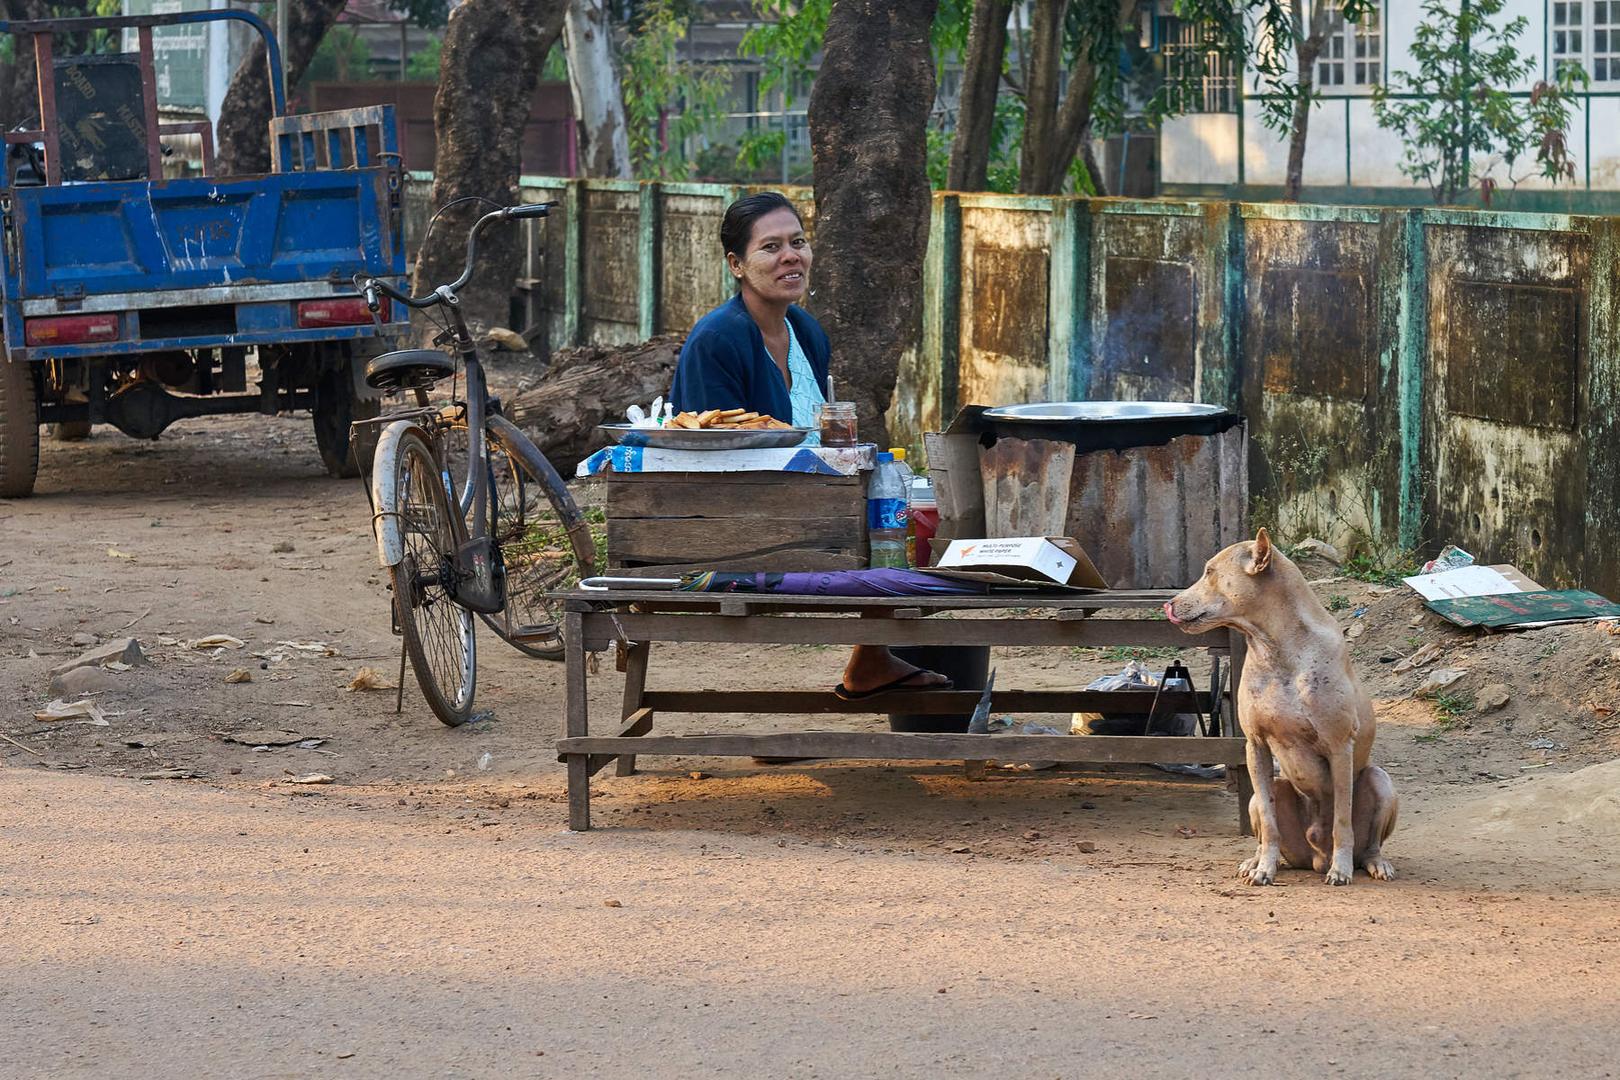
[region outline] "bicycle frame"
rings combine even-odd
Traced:
[[[487,468],[477,467],[487,458],[487,425],[489,400],[486,377],[476,345],[460,308],[460,292],[470,280],[475,263],[478,235],[486,225],[495,220],[547,216],[555,203],[535,203],[503,208],[481,216],[469,231],[465,267],[456,281],[421,297],[412,297],[381,280],[357,275],[356,279],[372,312],[380,311],[379,292],[419,311],[438,306],[448,310],[448,345],[462,361],[467,384],[464,405],[468,437],[467,473],[457,498],[446,461],[438,463],[447,483],[446,495],[457,503],[466,527],[465,540],[483,539],[489,535],[489,481]],[[430,429],[443,422],[443,409],[391,415],[388,420],[422,419]],[[437,451],[438,438],[430,440]]]

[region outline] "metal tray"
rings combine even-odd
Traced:
[[[1204,418],[1225,413],[1224,408],[1211,404],[1152,401],[1091,401],[1038,403],[1000,407],[987,410],[981,415],[991,421],[1042,423],[1092,422],[1114,423]]]
[[[598,427],[614,441],[623,445],[684,450],[739,450],[790,447],[802,443],[811,431],[806,428],[743,430],[725,429],[637,428],[629,424],[603,424]]]

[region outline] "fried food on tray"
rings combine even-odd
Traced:
[[[674,416],[668,426],[686,429],[727,430],[759,430],[764,429],[783,430],[793,427],[770,416],[739,408],[721,410],[717,409],[696,413],[684,411]]]

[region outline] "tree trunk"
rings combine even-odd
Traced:
[[[832,341],[839,396],[855,401],[863,440],[887,446],[886,412],[891,405],[901,355],[920,347],[922,332],[922,275],[927,238],[931,194],[926,169],[926,130],[936,84],[929,35],[938,0],[836,0],[829,16],[822,61],[809,104],[816,214],[815,307]]]
[[[1009,0],[978,0],[974,5],[958,107],[957,124],[948,168],[947,188],[958,191],[982,191],[986,186],[995,112],[1007,39]]]
[[[1063,33],[1067,0],[1036,0],[1031,17],[1030,70],[1026,86],[1024,130],[1020,156],[1019,192],[1026,194],[1049,194],[1058,116],[1058,95],[1063,63]]]
[[[1296,29],[1297,92],[1294,103],[1285,180],[1284,201],[1295,202],[1299,200],[1302,186],[1303,164],[1308,136],[1310,113],[1313,107],[1315,65],[1325,45],[1329,34],[1343,29],[1344,21],[1342,10],[1333,10],[1327,3],[1318,3],[1312,17],[1309,34],[1301,36],[1298,31],[1304,26],[1300,0],[1292,0],[1293,25]]]
[[[0,123],[7,132],[24,124],[36,127],[39,121],[37,80],[32,37],[24,35],[7,35],[12,44],[12,56],[0,63]],[[53,6],[44,0],[0,0],[0,17],[12,22],[53,18]],[[65,0],[54,6],[63,18],[86,15],[84,0]],[[58,56],[62,46],[58,41]]]
[[[578,136],[581,176],[630,179],[632,175],[627,130],[619,77],[612,55],[608,16],[604,0],[567,0],[565,44]]]
[[[434,113],[437,146],[431,204],[438,209],[460,198],[469,200],[441,214],[420,246],[412,290],[419,294],[458,278],[465,261],[467,231],[477,218],[495,206],[517,203],[522,139],[544,58],[560,32],[566,0],[466,0],[451,13],[444,39]],[[498,222],[480,235],[477,266],[463,299],[463,313],[475,333],[506,324],[521,251],[519,226]]]
[[[222,176],[266,173],[272,169],[268,127],[272,114],[269,76],[264,41],[258,38],[239,66],[230,82],[216,127],[216,155],[215,174]],[[288,13],[288,40],[279,43],[286,56],[288,93],[298,83],[323,38],[345,6],[345,0],[293,0]]]
[[[683,337],[668,336],[633,345],[614,347],[588,346],[558,351],[542,380],[533,388],[517,395],[505,405],[506,415],[518,424],[565,477],[571,477],[578,462],[608,442],[596,425],[623,422],[628,404],[648,405],[656,397],[668,395]]]
[[[1098,196],[1107,196],[1109,192],[1106,175],[1096,156],[1093,144],[1091,131],[1089,125],[1082,134],[1079,151],[1090,178],[1094,193]]]

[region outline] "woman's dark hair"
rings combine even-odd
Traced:
[[[739,199],[730,205],[726,211],[721,225],[720,236],[725,253],[738,255],[739,259],[744,258],[755,220],[780,209],[789,209],[802,222],[792,202],[779,192],[763,192]]]

